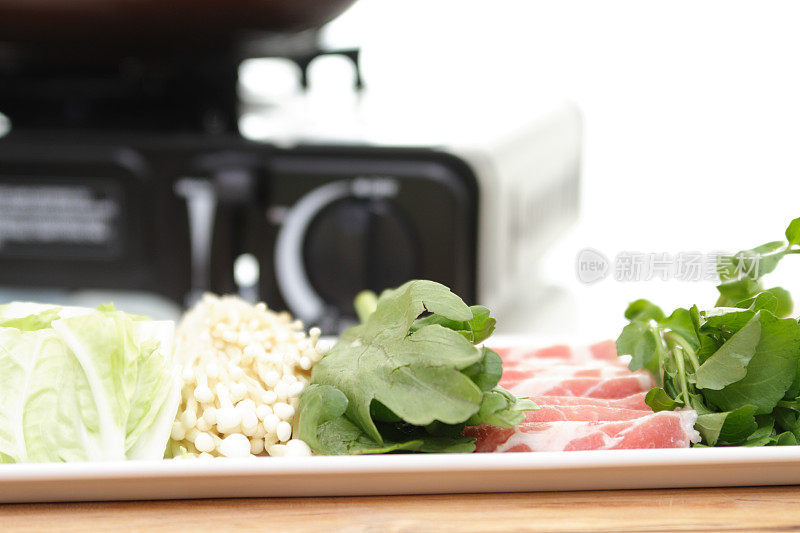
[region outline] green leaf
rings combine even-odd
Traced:
[[[639,299],[629,304],[624,314],[625,318],[632,321],[634,320],[645,321],[654,320],[658,321],[663,319],[665,315],[659,307],[646,299]]]
[[[426,324],[410,334],[411,326],[424,311],[455,321],[470,321],[473,317],[472,310],[444,286],[434,282],[416,280],[381,295],[377,307],[364,324],[343,337],[312,370],[312,383],[334,386],[348,398],[345,416],[376,443],[383,444],[383,437],[371,416],[371,404],[376,400],[407,423],[416,426],[426,426],[437,420],[445,424],[462,424],[481,408],[484,392],[464,371],[485,359],[488,353],[475,347],[462,334],[437,324]],[[479,382],[485,387],[493,371],[488,364]]]
[[[792,400],[797,401],[798,396],[800,396],[800,360],[798,366],[794,375],[794,378],[784,397],[785,400]],[[800,411],[800,408],[796,409]],[[797,405],[800,407],[800,404]]]
[[[701,435],[705,444],[710,446],[721,445],[733,445],[740,444],[758,428],[754,416],[757,407],[750,405],[746,405],[731,411],[699,415],[695,427]]]
[[[790,293],[784,289],[779,287],[776,287],[760,292],[754,296],[736,303],[734,307],[749,309],[755,311],[763,309],[771,312],[776,316],[780,318],[786,317],[792,312],[793,304]]]
[[[792,312],[792,297],[787,290],[780,287],[773,287],[773,288],[762,291],[757,294],[739,302],[736,302],[735,307],[757,311],[763,310],[768,311],[779,318],[783,318]]]
[[[749,254],[744,255],[752,263],[746,263],[743,268],[750,268],[753,278],[759,278],[775,270],[779,262],[785,255],[785,243],[781,241],[774,241],[752,249]]]
[[[382,428],[381,432],[395,438],[386,437],[381,444],[374,441],[364,434],[362,430],[342,415],[321,427],[318,432],[318,448],[314,449],[317,453],[332,455],[356,454],[364,455],[400,452],[451,453],[472,453],[475,449],[474,439],[463,436],[455,438],[434,437],[423,434],[418,431],[408,434],[398,431],[391,432],[391,428]]]
[[[777,300],[777,304],[773,314],[780,318],[784,318],[791,314],[793,310],[793,302],[790,294],[787,290],[780,287],[774,287],[765,291],[775,296]]]
[[[535,403],[529,400],[519,400],[510,393],[499,387],[484,395],[480,410],[467,421],[467,425],[472,426],[486,424],[501,427],[512,428],[523,422],[525,418],[524,411],[538,409]]]
[[[800,414],[795,410],[778,407],[773,411],[772,415],[777,428],[785,432],[789,432],[795,436],[795,438],[800,439]]]
[[[502,375],[502,360],[498,354],[490,349],[483,347],[483,356],[482,360],[464,369],[462,373],[467,376],[483,391],[490,391],[497,385]]]
[[[774,294],[768,291],[762,291],[754,296],[736,303],[735,302],[734,307],[748,309],[753,311],[764,310],[768,311],[774,314],[778,306],[778,299]]]
[[[796,402],[789,402],[781,401],[772,413],[773,416],[776,422],[782,429],[800,433],[800,414],[796,406]],[[789,407],[785,406],[789,403]]]
[[[675,375],[665,371],[665,374],[663,382],[663,388],[668,396],[673,399],[678,397],[681,393],[679,390],[679,385],[676,385],[675,380]]]
[[[797,219],[792,220],[786,230],[785,235],[788,242],[789,246],[796,245],[800,245],[800,218],[795,218]]]
[[[419,427],[406,424],[397,424],[387,425],[379,425],[380,432],[384,437],[384,445],[373,444],[372,448],[366,447],[362,443],[360,448],[354,449],[351,453],[369,454],[384,453],[395,451],[430,453],[470,453],[475,451],[475,438],[463,436],[464,424],[450,425],[438,425],[436,429],[432,427]],[[382,447],[390,444],[396,448],[391,450],[386,450]]]
[[[761,338],[761,324],[758,313],[739,330],[699,367],[696,373],[696,384],[698,388],[719,390],[744,378],[747,372],[747,367],[754,355]]]
[[[746,277],[739,279],[731,279],[723,282],[717,285],[717,290],[721,294],[716,304],[719,307],[731,306],[738,302],[749,298],[762,291],[762,286],[760,281]]]
[[[751,433],[741,445],[743,446],[750,447],[765,446],[775,444],[777,440],[777,436],[774,426],[775,421],[770,415],[762,415],[754,417],[757,424],[757,429]]]
[[[321,451],[322,446],[318,437],[318,433],[324,425],[340,417],[345,413],[348,403],[346,396],[340,390],[328,385],[311,384],[301,395],[298,410],[298,437],[306,443],[312,450]]]
[[[490,316],[490,312],[488,308],[476,305],[469,308],[473,314],[473,318],[468,321],[468,327],[472,337],[468,339],[474,344],[480,343],[487,339],[495,330],[496,320]]]
[[[684,405],[672,399],[663,388],[656,387],[650,390],[645,397],[645,403],[652,408],[653,412],[666,411],[671,411]]]
[[[704,389],[703,394],[706,399],[724,411],[733,410],[746,405],[753,405],[757,407],[757,414],[769,413],[783,397],[793,382],[800,358],[800,325],[793,319],[779,319],[764,311],[759,311],[755,316],[761,327],[760,338],[753,354],[748,363],[745,377],[718,390]]]
[[[698,414],[707,414],[715,412],[714,409],[706,405],[705,400],[701,394],[697,393],[690,392],[688,395],[687,407],[691,408],[698,412]]]
[[[395,423],[402,422],[402,419],[377,400],[375,400],[371,403],[370,414],[376,422],[380,422]]]
[[[658,322],[659,326],[673,331],[681,336],[692,348],[697,349],[700,343],[696,331],[694,319],[690,310],[682,308],[678,308],[668,317],[663,319]]]
[[[702,364],[721,347],[725,340],[706,334],[700,336],[701,343],[696,353],[699,363]]]
[[[701,328],[701,334],[720,336],[725,339],[740,329],[746,324],[755,316],[756,312],[749,309],[744,309],[733,307],[716,307],[701,313],[704,318],[704,322]]]
[[[298,437],[309,445],[314,452],[332,455],[355,454],[373,454],[406,451],[431,452],[459,452],[468,453],[474,450],[474,439],[461,436],[445,438],[427,435],[418,428],[406,433],[388,425],[380,424],[384,438],[382,444],[370,439],[363,431],[344,416],[348,401],[346,397],[341,391],[326,385],[310,385],[303,393],[300,399],[298,423]]]
[[[658,356],[657,347],[660,342],[652,328],[648,324],[643,322],[635,321],[624,327],[616,342],[618,355],[630,355],[632,358],[629,366],[630,370],[635,371],[644,368],[646,368],[654,374],[658,372]]]
[[[785,255],[785,243],[781,241],[772,241],[748,250],[744,250],[732,255],[722,255],[717,258],[717,270],[721,281],[745,278],[755,280],[774,270],[779,262]]]
[[[689,310],[690,316],[695,330],[695,334],[699,337],[700,333],[701,322],[700,313],[697,305],[693,305]]]
[[[370,315],[364,325],[363,336],[372,339],[393,338],[406,335],[409,331],[411,324],[425,311],[456,321],[468,321],[473,318],[472,311],[460,298],[443,285],[428,280],[412,280],[397,288],[384,291],[381,295],[374,313]]]
[[[455,321],[438,314],[432,314],[415,320],[411,327],[412,332],[428,325],[438,325],[457,332],[463,336],[469,341],[474,344],[482,342],[492,334],[495,328],[496,320],[490,316],[490,312],[485,306],[471,306],[472,318],[467,321]]]

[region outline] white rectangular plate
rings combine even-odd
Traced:
[[[800,446],[759,448],[715,448],[554,452],[534,453],[356,456],[336,456],[195,460],[190,459],[141,462],[0,465],[0,502],[20,502],[255,497],[375,495],[488,492],[580,490],[799,484],[800,480]]]
[[[196,459],[94,463],[0,465],[0,502],[26,502],[250,497],[328,496],[537,491],[658,488],[800,484],[800,446],[756,448],[712,448],[481,454],[420,454],[369,456],[331,456],[201,460]],[[493,336],[491,346],[548,346],[554,340],[524,336]]]

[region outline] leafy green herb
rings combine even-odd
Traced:
[[[800,253],[800,218],[792,221],[786,231],[786,241],[775,241],[730,255],[718,257],[719,297],[714,308],[701,311],[696,307],[676,309],[668,316],[656,305],[646,300],[638,300],[630,304],[624,315],[629,321],[617,340],[618,354],[631,355],[630,370],[646,369],[653,373],[659,386],[648,393],[644,401],[656,411],[687,407],[697,410],[698,418],[695,427],[701,434],[704,446],[752,446],[796,444],[800,438],[800,325],[795,318],[785,318],[792,311],[792,301],[788,291],[779,287],[764,289],[761,277],[773,271],[784,257]]]
[[[472,319],[459,321],[449,319],[439,314],[432,314],[418,319],[413,322],[411,326],[411,332],[416,331],[427,325],[437,324],[457,332],[463,336],[469,341],[474,344],[482,342],[491,335],[494,330],[496,320],[490,316],[490,312],[486,307],[480,306],[471,306],[469,309],[472,314]]]
[[[474,439],[462,436],[463,427],[487,423],[504,427],[514,427],[524,419],[524,410],[536,408],[532,402],[519,399],[497,386],[502,372],[501,360],[494,351],[474,345],[486,339],[493,331],[495,322],[485,307],[470,307],[443,285],[431,281],[415,280],[383,293],[377,301],[362,293],[355,304],[363,323],[345,331],[331,351],[313,368],[311,385],[301,396],[299,408],[299,436],[316,452],[330,454],[381,453],[396,451],[441,452],[468,452],[474,450]]]
[[[699,414],[695,427],[700,433],[705,443],[710,446],[730,444],[732,445],[743,444],[758,428],[754,415],[756,407],[747,405],[731,411]]]

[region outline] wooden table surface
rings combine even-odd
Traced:
[[[198,500],[137,502],[37,504],[0,505],[0,532],[25,531],[93,532],[114,529],[161,532],[245,531],[444,532],[486,531],[510,533],[518,531],[562,532],[573,531],[603,532],[788,531],[800,530],[800,486],[699,489],[486,494],[376,497]]]

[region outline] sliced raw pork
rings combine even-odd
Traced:
[[[476,452],[520,452],[664,448],[688,447],[691,443],[699,442],[700,436],[693,427],[697,417],[696,411],[682,411],[663,411],[628,420],[599,422],[589,421],[525,422],[513,429],[484,426],[470,427],[465,430],[465,434],[476,438]]]
[[[556,345],[544,348],[522,347],[491,348],[503,358],[504,365],[513,366],[520,361],[528,361],[532,359],[543,359],[567,361],[582,363],[593,361],[603,361],[613,364],[624,364],[617,355],[616,344],[609,340],[587,346],[572,347],[565,345]]]
[[[700,439],[693,426],[698,414],[692,410],[653,413],[645,401],[646,393],[655,385],[652,375],[645,371],[631,372],[626,366],[630,358],[617,356],[615,342],[605,341],[594,345],[574,348],[562,344],[542,349],[523,347],[496,349],[503,360],[504,372],[500,384],[514,394],[531,398],[539,406],[539,410],[526,413],[526,421],[514,429],[485,426],[467,428],[464,433],[477,438],[477,452],[555,451],[609,449],[686,447]]]
[[[530,364],[520,364],[504,370],[502,378],[504,383],[509,384],[533,377],[550,377],[573,378],[587,377],[596,378],[607,378],[630,375],[630,370],[624,366],[601,363],[588,363],[584,364],[572,363],[551,363],[538,360]]]
[[[651,411],[650,407],[645,403],[646,392],[641,392],[627,397],[616,399],[610,399],[592,398],[568,396],[537,396],[536,401],[537,405],[564,406],[585,406],[606,407],[624,409],[630,409],[644,411]]]
[[[517,348],[501,350],[500,355],[503,360],[504,370],[500,385],[520,396],[525,396],[533,398],[544,395],[577,396],[596,398],[622,398],[641,392],[645,392],[655,385],[651,375],[644,371],[631,372],[616,355],[616,347],[612,341],[605,341],[590,346],[574,348],[564,345],[558,345],[543,349]]]
[[[519,381],[500,381],[500,385],[519,396],[529,397],[535,401],[537,396],[568,396],[611,399],[622,398],[638,393],[650,390],[654,385],[653,377],[649,374],[644,372],[631,373],[627,375],[605,378],[579,377],[564,378],[548,376],[540,377],[536,376]]]
[[[549,405],[538,403],[539,410],[526,412],[525,423],[564,421],[623,421],[637,419],[652,414],[652,410],[643,410],[603,406],[579,405]]]

